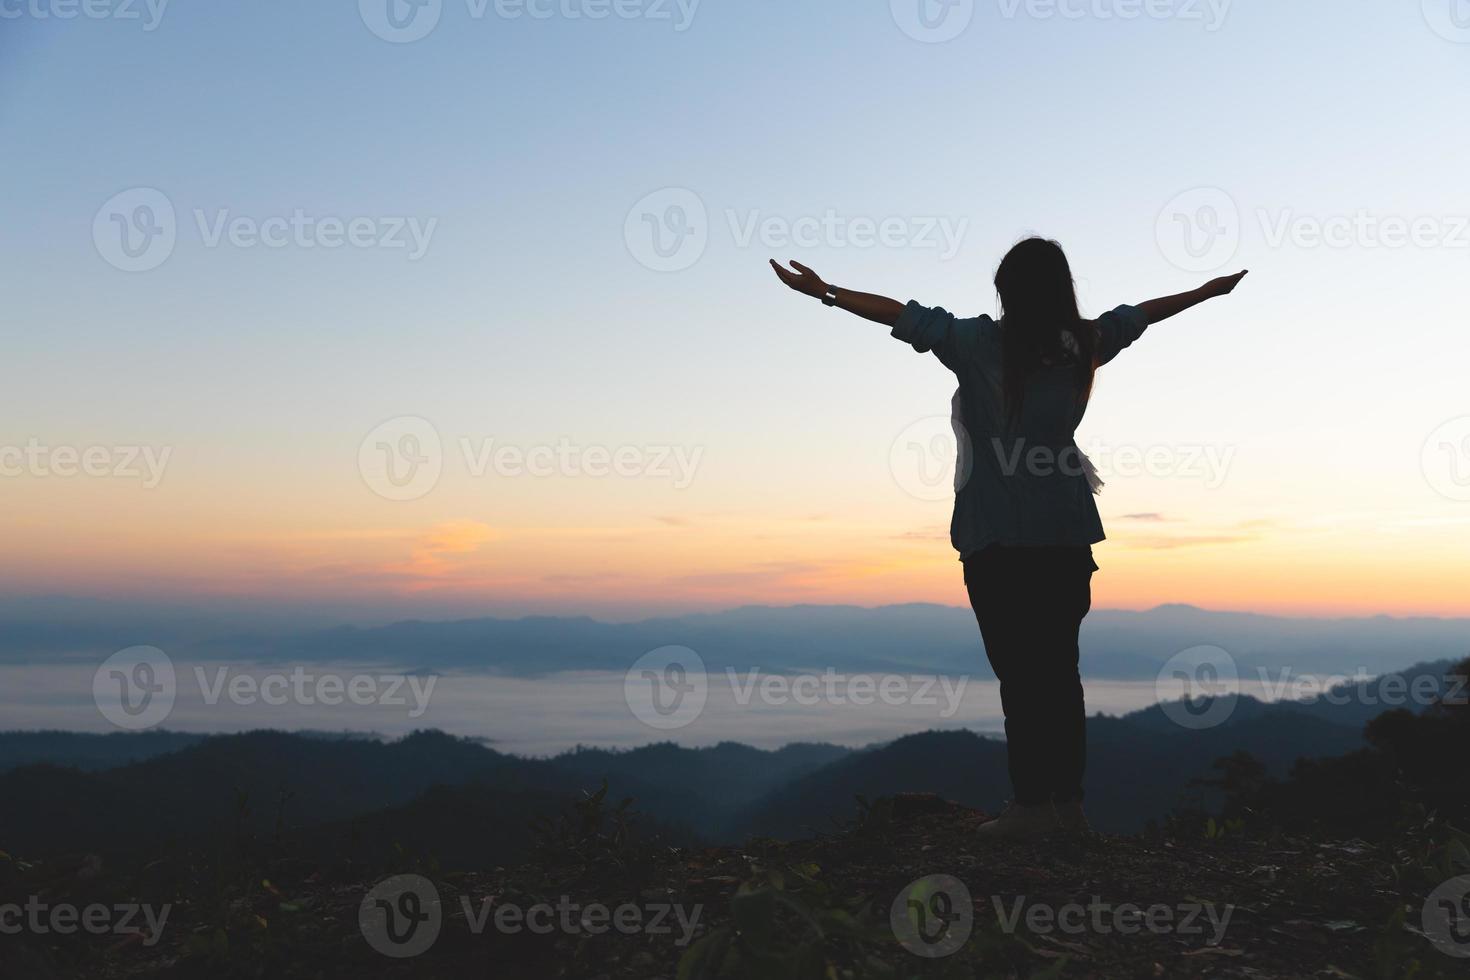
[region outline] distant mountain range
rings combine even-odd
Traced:
[[[326,853],[364,847],[380,852],[397,847],[451,862],[497,863],[517,859],[531,843],[531,818],[562,812],[583,793],[607,783],[613,797],[632,797],[646,824],[674,843],[715,843],[761,836],[792,838],[831,828],[856,814],[856,799],[926,791],[993,812],[1008,795],[1004,742],[965,731],[921,733],[860,750],[805,743],[767,752],[731,742],[695,750],[662,743],[626,751],[581,749],[549,759],[526,759],[500,753],[474,741],[426,731],[398,740],[257,731],[242,735],[0,733],[0,849],[38,857],[85,851],[123,860],[180,843],[204,843],[221,835],[291,835]],[[1274,703],[1236,696],[1224,723],[1198,731],[1179,727],[1160,706],[1119,718],[1096,716],[1089,721],[1088,807],[1095,827],[1130,833],[1209,793],[1194,782],[1210,774],[1213,761],[1239,751],[1249,752],[1279,777],[1298,759],[1340,756],[1363,748],[1363,721],[1393,704],[1391,691],[1425,678],[1441,682],[1451,663],[1430,663],[1350,687],[1310,704]]]
[[[897,672],[991,677],[970,610],[923,603],[869,608],[849,606],[746,607],[723,612],[610,624],[587,618],[534,617],[517,619],[486,618],[446,622],[407,621],[373,628],[343,627],[276,633],[250,632],[222,623],[157,619],[110,623],[70,618],[49,606],[0,610],[0,663],[54,662],[63,656],[98,660],[123,647],[146,643],[184,660],[383,664],[402,670],[482,670],[527,676],[574,670],[624,671],[642,654],[665,645],[683,645],[700,654],[709,669],[790,673],[831,668],[848,672]],[[1084,623],[1085,675],[1095,679],[1152,679],[1175,652],[1202,645],[1218,646],[1234,656],[1244,678],[1256,679],[1258,672],[1349,676],[1359,671],[1377,675],[1419,660],[1457,659],[1470,653],[1470,620],[1389,617],[1314,619],[1213,611],[1171,604],[1146,611],[1096,610]]]

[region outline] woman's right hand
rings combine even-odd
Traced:
[[[770,264],[782,282],[792,289],[805,295],[824,300],[828,305],[892,328],[897,324],[905,308],[903,304],[886,297],[846,289],[834,290],[811,269],[794,260],[790,264],[797,271],[791,271],[771,259]],[[829,302],[826,298],[829,294],[833,297]]]
[[[792,259],[791,264],[796,271],[794,272],[783,267],[774,260],[770,260],[770,264],[782,282],[792,289],[812,297],[821,298],[826,295],[829,286],[812,270]]]

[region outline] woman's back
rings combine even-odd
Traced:
[[[956,504],[951,526],[951,542],[963,557],[994,543],[1017,546],[1085,546],[1105,539],[1088,476],[1088,468],[1074,435],[1085,413],[1090,386],[1079,375],[1075,358],[1040,363],[1022,376],[1020,398],[1007,398],[1005,363],[1006,322],[983,316],[961,320],[942,308],[927,308],[911,301],[896,322],[892,335],[923,353],[932,352],[955,374],[960,386],[951,404],[959,450],[956,477]],[[1095,329],[1093,345],[1099,364],[1108,362],[1141,335],[1148,325],[1139,309],[1125,305],[1092,321],[1078,321],[1075,329]]]

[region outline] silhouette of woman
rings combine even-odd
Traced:
[[[979,831],[986,838],[1032,838],[1063,830],[1078,832],[1088,829],[1082,805],[1086,747],[1084,698],[1079,669],[1078,630],[1091,605],[1092,545],[1105,537],[1093,496],[1101,483],[1075,442],[1075,431],[1086,411],[1096,371],[1140,337],[1147,328],[1211,298],[1230,294],[1247,272],[1216,279],[1192,291],[1117,309],[1089,321],[1079,315],[1071,269],[1062,248],[1054,241],[1028,237],[1008,251],[994,277],[1004,315],[960,319],[945,310],[830,286],[810,269],[793,260],[791,270],[771,261],[779,279],[792,289],[891,328],[893,336],[922,353],[933,352],[959,379],[952,412],[961,450],[950,538],[963,563],[964,579],[989,660],[1000,683],[1013,801]]]

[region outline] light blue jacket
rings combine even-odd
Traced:
[[[1021,413],[1013,426],[1007,423],[1002,391],[1001,326],[989,316],[961,319],[941,308],[928,308],[910,301],[891,333],[921,353],[933,352],[958,378],[959,386],[952,404],[959,451],[951,541],[962,557],[996,543],[1008,546],[1086,546],[1106,539],[1074,436],[1087,407],[1080,401],[1074,367],[1044,367],[1028,376]],[[1149,323],[1137,307],[1124,305],[1098,318],[1100,363],[1106,363],[1141,336]]]

